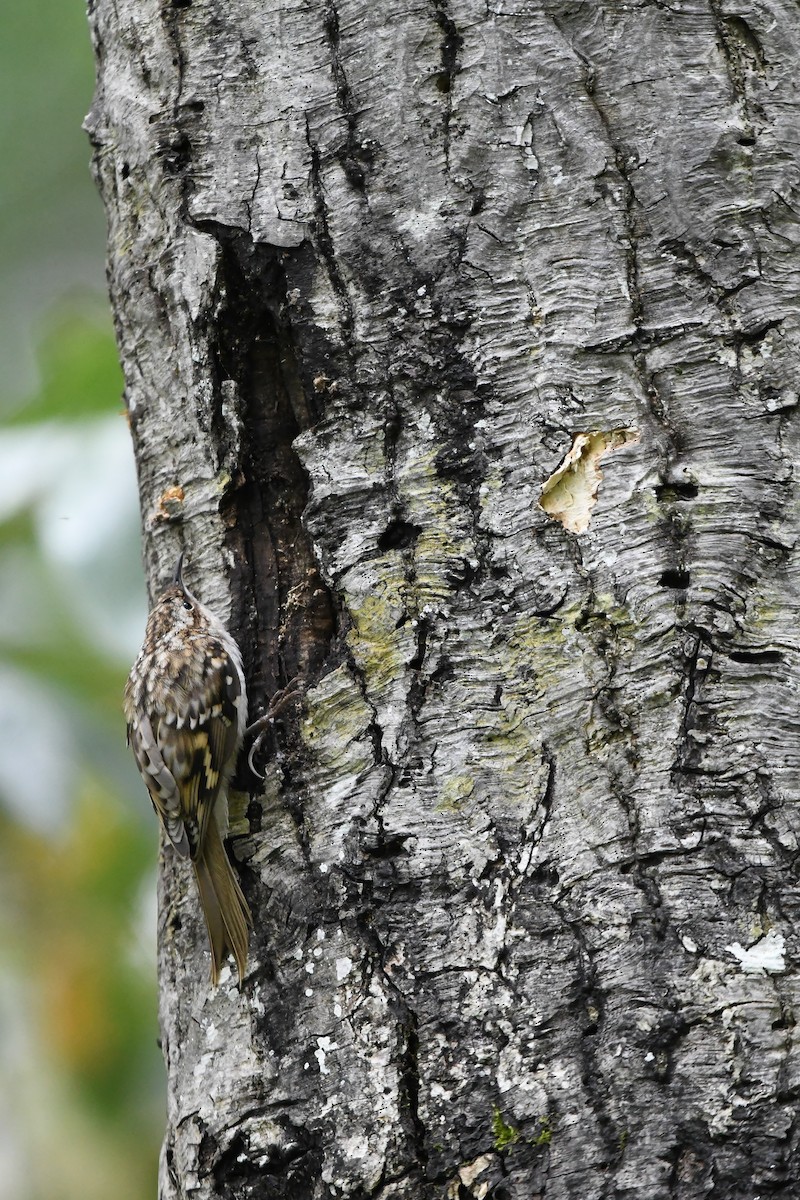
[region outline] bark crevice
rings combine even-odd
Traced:
[[[212,406],[213,433],[230,477],[220,509],[237,561],[234,592],[239,600],[234,622],[249,627],[246,660],[251,688],[251,720],[266,709],[272,694],[298,676],[312,684],[327,660],[339,632],[340,618],[335,598],[322,580],[311,540],[302,522],[308,499],[308,479],[294,445],[295,439],[321,419],[320,397],[302,380],[296,340],[291,324],[285,261],[289,252],[258,245],[244,232],[202,221],[197,228],[212,235],[220,247],[217,297],[213,320],[214,402]]]

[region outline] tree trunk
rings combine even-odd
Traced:
[[[233,826],[232,852],[256,921],[249,972],[240,993],[230,973],[211,991],[203,922],[185,866],[163,853],[160,928],[161,1020],[169,1093],[161,1197],[546,1200],[796,1197],[798,1145],[797,767],[798,533],[798,157],[800,9],[777,0],[678,0],[673,4],[436,0],[420,5],[236,0],[97,0],[90,6],[100,79],[88,125],[109,220],[110,281],[140,480],[147,574],[155,592],[185,547],[189,585],[228,622],[243,647],[254,718],[277,688],[299,674],[306,686],[302,709],[288,710],[263,748]]]

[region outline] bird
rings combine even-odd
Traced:
[[[228,792],[247,726],[247,693],[240,648],[219,619],[190,592],[183,580],[184,553],[180,553],[171,583],[157,598],[148,617],[143,643],[125,685],[123,707],[127,723],[128,742],[165,835],[179,858],[191,860],[210,943],[212,985],[216,986],[228,954],[233,953],[241,986],[246,970],[252,914],[222,843],[228,824]]]

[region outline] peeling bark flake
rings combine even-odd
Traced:
[[[607,453],[639,440],[639,432],[631,429],[617,429],[609,431],[595,431],[574,433],[572,446],[557,469],[543,485],[539,503],[543,510],[553,519],[561,522],[567,530],[577,533],[583,532],[589,527],[591,510],[596,502],[603,474],[599,467],[600,459]]]

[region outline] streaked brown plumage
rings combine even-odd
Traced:
[[[124,702],[129,741],[152,802],[168,838],[179,855],[192,861],[210,941],[212,981],[215,985],[228,951],[236,958],[240,982],[246,969],[251,914],[221,841],[227,829],[227,794],[247,722],[247,697],[239,647],[218,619],[187,590],[181,578],[182,556],[177,563],[174,580],[156,601],[148,620],[143,644],[126,684]]]

